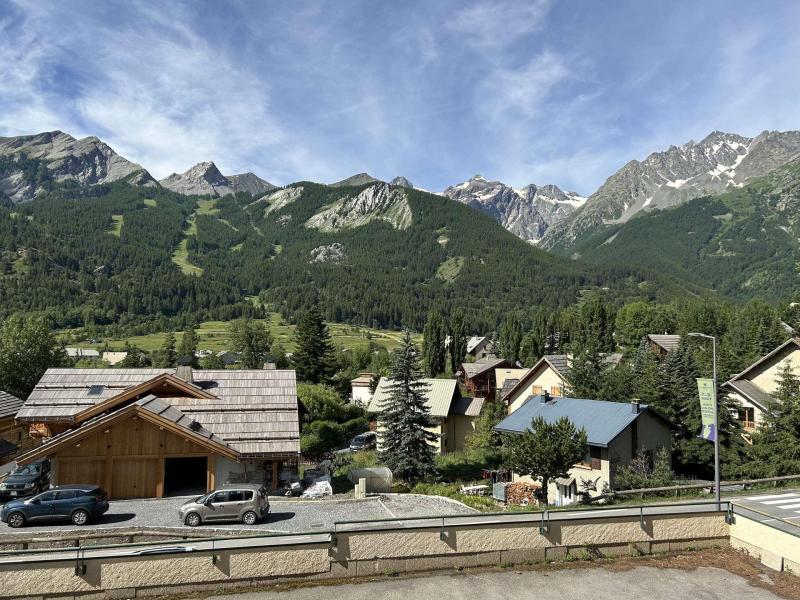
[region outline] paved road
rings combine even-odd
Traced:
[[[381,500],[377,498],[362,500],[271,500],[271,513],[268,518],[249,529],[271,532],[308,532],[329,530],[335,521],[362,520],[374,520],[423,516],[469,514],[476,512],[461,504],[445,498],[410,495],[397,495]],[[179,527],[183,525],[178,519],[178,508],[188,498],[112,501],[109,510],[99,522],[89,524],[84,528],[151,527]],[[68,523],[39,524],[17,531],[0,522],[0,532],[37,532],[75,530],[74,526]],[[239,529],[245,528],[241,523],[212,523],[211,527]]]
[[[800,490],[794,489],[771,493],[767,492],[750,496],[744,496],[734,499],[735,511],[740,513],[752,519],[800,537]]]
[[[214,600],[319,600],[323,598],[345,598],[352,600],[396,599],[403,600],[481,599],[486,600],[584,600],[588,598],[595,600],[674,600],[678,598],[696,598],[706,600],[727,600],[745,598],[749,600],[772,600],[780,597],[767,590],[750,585],[747,580],[721,569],[701,567],[691,571],[648,567],[638,567],[629,571],[612,571],[601,568],[539,572],[514,572],[463,573],[412,578],[395,578],[367,583],[305,588],[288,591],[247,593],[225,596],[214,596]]]

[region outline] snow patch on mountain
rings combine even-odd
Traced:
[[[532,184],[522,188],[513,188],[498,181],[490,181],[481,175],[476,175],[469,180],[449,187],[442,192],[443,195],[482,211],[489,215],[499,222],[508,230],[524,240],[535,243],[540,239],[551,225],[565,218],[585,202],[585,198],[574,192],[564,192],[555,185],[537,186]]]

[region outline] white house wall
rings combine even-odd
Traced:
[[[795,374],[800,375],[800,349],[793,345],[792,349],[788,355],[784,355],[781,359],[780,354],[774,360],[764,364],[761,368],[748,376],[749,380],[763,390],[771,394],[777,391],[781,372],[786,364],[789,364]]]
[[[561,392],[555,395],[562,395],[565,383],[564,380],[557,371],[548,366],[530,380],[524,389],[519,390],[514,394],[513,398],[509,398],[509,414],[513,412],[521,406],[527,398],[534,394],[534,387],[540,387],[542,392],[546,391],[552,395],[554,388],[560,388]]]

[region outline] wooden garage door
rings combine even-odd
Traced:
[[[156,486],[158,478],[158,459],[135,459],[113,458],[113,471],[111,497],[117,499],[151,497],[156,497]]]
[[[104,479],[104,460],[78,459],[80,460],[64,460],[62,459],[58,461],[57,472],[57,482],[59,485],[76,484],[88,484],[103,485]]]

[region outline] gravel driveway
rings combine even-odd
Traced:
[[[336,521],[359,520],[469,514],[476,511],[455,501],[442,497],[405,494],[370,498],[362,500],[339,500],[331,499],[309,500],[297,500],[271,499],[271,512],[267,519],[248,529],[258,529],[275,532],[305,532],[330,529]],[[178,509],[188,498],[178,498],[112,501],[109,510],[100,521],[78,529],[68,523],[49,523],[26,527],[21,530],[14,530],[4,524],[0,524],[0,531],[19,533],[26,532],[42,533],[47,531],[84,530],[88,528],[135,527],[183,527],[178,518]],[[243,529],[242,523],[212,523],[213,528]]]

